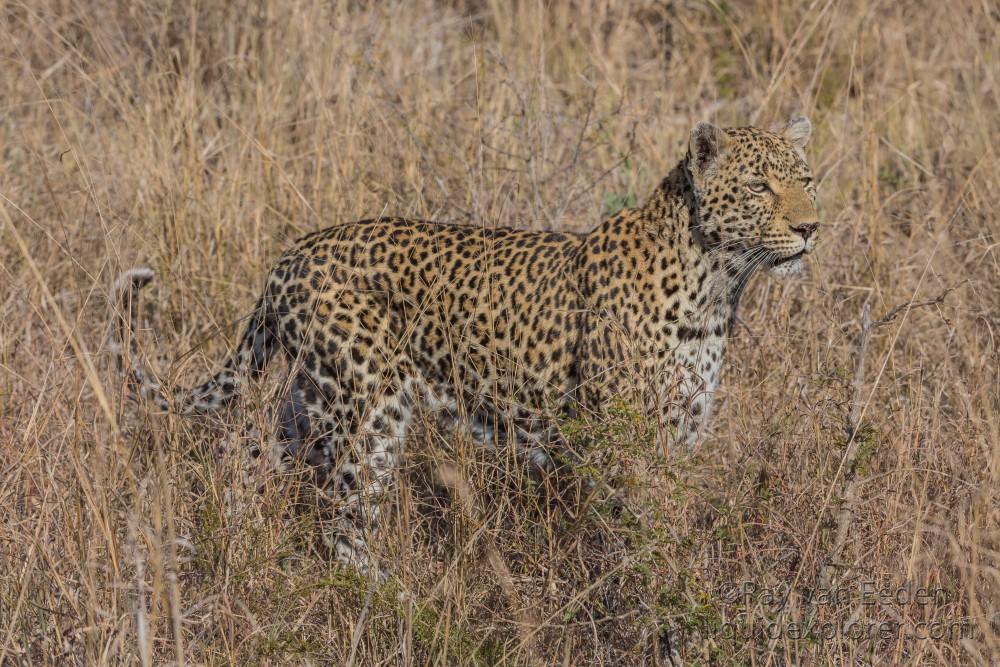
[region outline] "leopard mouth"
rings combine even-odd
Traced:
[[[790,263],[796,261],[801,260],[806,253],[805,248],[797,253],[786,257],[776,259],[772,261],[771,266],[775,267]]]

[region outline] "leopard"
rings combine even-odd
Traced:
[[[385,216],[327,227],[296,240],[272,266],[239,341],[214,375],[195,387],[167,390],[142,361],[137,335],[139,291],[155,277],[151,268],[131,268],[114,285],[110,349],[133,394],[162,411],[201,415],[226,409],[262,377],[270,361],[283,356],[290,370],[288,396],[278,410],[277,427],[285,456],[301,459],[314,471],[335,510],[327,541],[335,559],[368,573],[376,570],[370,542],[379,530],[380,503],[393,486],[407,439],[420,413],[442,414],[464,425],[476,440],[544,469],[558,443],[558,415],[600,414],[616,401],[629,400],[655,428],[657,447],[666,452],[692,450],[706,434],[726,349],[748,281],[759,272],[788,277],[802,272],[820,227],[815,182],[804,151],[813,128],[806,117],[794,118],[770,129],[698,123],[690,130],[684,155],[643,203],[608,216],[589,232],[543,231],[501,226],[449,223]]]

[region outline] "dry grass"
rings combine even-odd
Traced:
[[[1000,652],[1000,351],[1000,225],[993,210],[1000,187],[1000,12],[993,3],[852,2],[522,2],[211,2],[31,0],[2,6],[0,304],[0,664],[669,664],[668,638],[690,664],[994,664]],[[328,224],[385,212],[458,221],[550,228],[589,229],[605,211],[643,197],[678,159],[687,131],[698,119],[767,125],[798,109],[810,116],[817,128],[809,152],[820,182],[824,224],[811,275],[800,281],[755,280],[731,349],[714,433],[697,454],[665,464],[650,453],[644,426],[622,410],[601,423],[565,424],[570,436],[592,444],[585,471],[630,490],[616,499],[572,500],[573,480],[535,487],[508,466],[430,428],[408,461],[380,550],[395,576],[377,588],[314,553],[315,511],[294,508],[296,483],[271,477],[260,495],[241,486],[239,447],[222,447],[239,416],[211,425],[145,413],[129,404],[103,356],[107,287],[120,269],[142,262],[159,270],[146,315],[160,335],[144,334],[145,349],[170,380],[188,381],[206,371],[231,343],[268,266],[289,239]],[[902,304],[932,299],[950,287],[943,302],[898,310],[860,346],[864,303],[877,321]],[[933,588],[933,600],[875,600],[865,588]],[[274,387],[249,400],[243,413],[263,415]],[[776,601],[749,588],[790,593]],[[834,599],[808,597],[825,584]]]

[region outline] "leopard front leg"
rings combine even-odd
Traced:
[[[715,392],[719,382],[720,370],[724,348],[724,340],[720,338],[711,338],[683,344],[674,352],[676,364],[674,372],[667,374],[669,388],[664,394],[670,399],[660,405],[661,422],[670,424],[674,432],[671,444],[682,445],[689,451],[705,438],[709,427]]]

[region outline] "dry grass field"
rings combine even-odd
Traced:
[[[998,665],[1000,658],[1000,157],[1000,10],[995,2],[640,0],[409,2],[13,0],[1,4],[0,169],[0,665],[427,665]],[[808,151],[819,185],[823,225],[808,275],[801,279],[754,278],[733,334],[713,432],[696,452],[663,459],[654,452],[648,427],[626,410],[561,425],[568,439],[588,443],[584,464],[564,479],[536,480],[427,421],[413,440],[376,549],[393,576],[377,585],[326,559],[315,538],[323,513],[301,480],[247,470],[239,430],[247,416],[264,425],[280,390],[280,371],[225,418],[194,420],[156,413],[131,401],[106,356],[109,287],[122,268],[148,264],[158,272],[143,305],[142,351],[167,383],[192,383],[232,346],[269,266],[289,240],[329,224],[387,213],[476,224],[587,231],[607,214],[642,200],[678,160],[694,122],[771,125],[799,111],[816,127]],[[579,477],[597,480],[600,492],[582,497]]]

